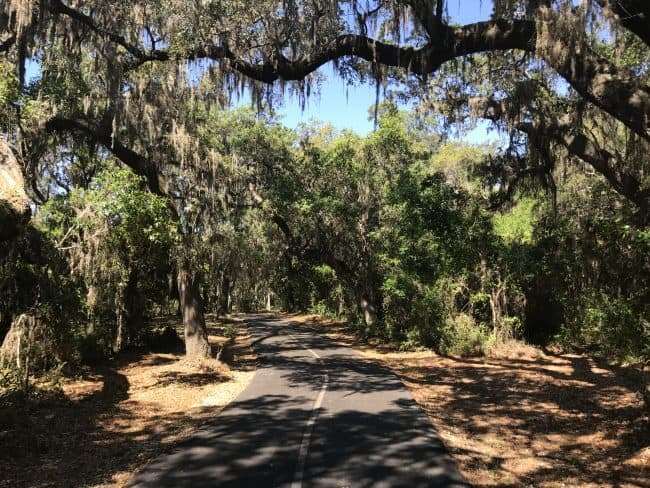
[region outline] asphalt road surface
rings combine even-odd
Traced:
[[[387,369],[362,357],[349,348],[339,346],[313,329],[275,317],[260,315],[249,317],[248,323],[255,340],[254,346],[259,358],[259,367],[252,381],[241,395],[207,425],[177,447],[173,453],[160,457],[135,476],[130,486],[142,488],[223,487],[379,487],[469,487],[458,473],[427,418],[395,375]]]

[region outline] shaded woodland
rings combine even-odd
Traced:
[[[347,321],[357,334],[407,350],[425,347],[447,356],[480,356],[521,341],[552,350],[584,353],[614,366],[634,369],[638,393],[650,405],[650,6],[644,0],[493,0],[485,20],[466,25],[455,24],[445,0],[146,1],[7,0],[0,9],[0,330],[2,365],[0,392],[12,404],[88,364],[118,360],[125,352],[150,350],[178,342],[174,330],[157,327],[154,318],[176,314],[182,321],[186,356],[205,359],[216,354],[208,340],[205,315],[262,310],[306,311]],[[329,64],[348,84],[374,83],[378,99],[368,111],[376,129],[365,136],[317,122],[290,129],[277,116],[287,95],[306,100],[328,81],[319,68]],[[456,138],[483,123],[500,134],[501,144],[469,145]],[[240,99],[251,99],[250,108],[237,107]],[[470,10],[477,2],[458,0]]]

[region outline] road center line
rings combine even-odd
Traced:
[[[318,414],[328,385],[329,376],[325,373],[324,378],[324,382],[317,398],[313,406],[311,416],[308,422],[302,438],[299,450],[298,462],[291,488],[302,488],[302,484],[304,476],[304,472],[310,444],[311,437]]]
[[[290,488],[302,488],[305,467],[310,445],[310,441],[319,412],[328,386],[329,377],[326,372],[323,376],[323,384],[315,401],[312,407],[311,415],[309,419],[302,437],[299,449],[298,462],[292,483]],[[322,364],[322,358],[313,350],[301,344],[301,347],[309,352]],[[289,335],[292,339],[297,340],[290,332]]]
[[[307,351],[308,351],[316,358],[320,361],[321,360],[321,356],[317,353],[311,349],[303,346]]]

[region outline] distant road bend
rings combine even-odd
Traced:
[[[217,487],[284,487],[288,488],[327,487],[469,487],[457,471],[427,418],[395,375],[378,364],[365,360],[349,348],[340,346],[307,327],[292,325],[289,320],[257,314],[247,320],[254,338],[260,365],[251,383],[243,393],[211,422],[181,444],[173,453],[160,457],[135,476],[130,486],[142,488]]]

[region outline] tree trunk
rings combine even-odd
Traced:
[[[230,311],[230,300],[231,282],[227,272],[224,272],[221,285],[219,300],[219,306],[218,311],[219,315],[227,315]]]
[[[203,313],[201,297],[196,277],[185,266],[179,266],[178,273],[178,285],[180,306],[182,311],[183,318],[186,353],[187,357],[211,357],[211,350],[207,336],[207,332]]]
[[[128,279],[126,285],[118,291],[118,296],[116,300],[117,322],[117,328],[116,337],[113,349],[115,353],[121,352],[133,344],[143,320],[144,298],[140,292],[139,286],[138,273],[137,269],[130,269]]]
[[[21,168],[10,147],[0,137],[0,249],[2,253],[0,261],[8,254],[7,250],[18,238],[23,232],[28,223],[31,216],[30,202],[25,190],[25,183]]]
[[[127,317],[126,323],[128,338],[127,345],[131,345],[137,337],[139,330],[141,330],[144,319],[144,314],[145,300],[139,286],[139,274],[137,269],[133,269],[130,273],[125,292],[125,305]]]
[[[125,330],[127,322],[125,304],[125,286],[119,285],[115,299],[116,329],[115,338],[113,344],[113,353],[116,354],[120,353],[125,347],[127,340],[127,334]]]
[[[360,299],[360,306],[363,313],[365,325],[366,325],[367,329],[372,329],[376,325],[377,321],[377,308],[376,303],[374,299],[370,293],[363,293]]]
[[[643,366],[641,370],[642,384],[641,386],[642,390],[642,394],[646,409],[650,415],[650,361],[647,361]]]
[[[168,285],[168,291],[167,298],[168,302],[173,301],[176,305],[176,309],[173,311],[180,317],[182,314],[180,303],[180,298],[178,293],[178,289],[176,277],[177,273],[173,267],[167,275]]]

